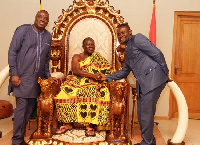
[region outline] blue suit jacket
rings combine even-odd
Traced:
[[[26,25],[19,26],[16,30],[12,39],[10,46],[8,55],[8,59],[10,70],[10,76],[17,75],[20,77],[21,81],[21,85],[19,86],[15,86],[11,84],[11,80],[9,83],[8,90],[9,95],[13,90],[13,95],[17,97],[28,98],[37,98],[40,92],[40,87],[38,83],[37,82],[38,77],[44,78],[48,78],[51,76],[49,70],[49,66],[50,54],[52,37],[50,33],[46,30],[40,33],[34,30],[33,26],[30,24],[24,24]],[[37,54],[39,55],[39,62],[38,60],[39,66],[37,72],[36,69]],[[37,47],[40,45],[41,46],[41,51],[37,53]],[[39,43],[38,45],[38,39],[41,39],[40,44]]]
[[[121,79],[125,77],[132,71],[134,75],[136,78],[136,85],[138,94],[139,86],[143,95],[147,94],[150,91],[164,83],[165,83],[169,80],[168,79],[167,75],[169,71],[163,54],[156,46],[152,44],[148,38],[143,35],[139,33],[140,34],[133,35],[130,39],[126,44],[125,53],[125,62],[122,70],[121,70],[116,73],[108,75],[107,76],[108,81],[117,80]]]

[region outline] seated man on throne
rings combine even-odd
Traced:
[[[109,115],[110,95],[109,91],[107,87],[106,83],[100,81],[101,79],[101,73],[105,74],[105,75],[113,73],[115,71],[111,64],[98,52],[94,52],[95,48],[95,44],[93,38],[88,37],[83,40],[82,46],[85,52],[79,54],[75,54],[72,59],[72,68],[67,77],[65,82],[61,85],[61,90],[55,98],[56,107],[57,111],[58,120],[64,124],[60,128],[55,134],[62,134],[69,130],[73,128],[73,123],[78,123],[82,124],[86,127],[85,134],[87,136],[95,136],[95,127],[99,130],[108,128],[109,124]]]

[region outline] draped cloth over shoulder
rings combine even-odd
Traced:
[[[59,93],[55,99],[58,116],[58,120],[65,123],[75,122],[82,123],[90,123],[98,125],[105,126],[109,124],[109,114],[110,94],[106,84],[101,82],[96,82],[92,81],[88,78],[73,75],[73,71],[72,74],[68,75],[66,81],[62,84],[60,93]],[[100,72],[105,74],[109,74],[114,72],[114,70],[110,63],[103,57],[98,53],[93,53],[91,56],[80,62],[81,71],[82,70],[91,73],[95,73]]]

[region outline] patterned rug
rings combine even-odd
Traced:
[[[106,135],[106,131],[95,131],[96,136],[94,137],[86,137],[85,134],[85,130],[77,130],[73,129],[68,131],[64,134],[58,135],[53,135],[52,138],[54,140],[63,141],[61,142],[76,143],[86,143],[97,142],[101,142],[105,140]]]

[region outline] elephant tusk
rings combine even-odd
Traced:
[[[4,82],[9,76],[9,65],[7,65],[0,73],[0,89],[1,87]]]
[[[174,81],[172,81],[167,83],[168,86],[171,90],[172,91],[177,102],[178,110],[178,123],[176,131],[174,134],[174,135],[170,141],[172,143],[182,143],[186,133],[188,125],[188,107],[184,96],[182,92],[178,86]]]

